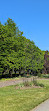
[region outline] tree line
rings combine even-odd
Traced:
[[[38,73],[42,73],[43,69],[44,60],[44,56],[43,51],[42,51],[36,46],[34,42],[29,40],[30,39],[25,39],[27,38],[23,36],[23,32],[20,31],[17,26],[12,19],[8,18],[6,23],[4,25],[0,23],[0,74],[2,77],[5,73],[5,76],[7,73],[9,77],[12,77],[12,74],[18,75],[17,74],[18,71],[19,75],[23,75],[27,74],[31,73],[29,74],[37,75]]]
[[[47,50],[44,55],[44,72],[45,74],[49,74],[49,54],[48,50]]]

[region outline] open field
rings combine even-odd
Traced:
[[[0,111],[29,111],[40,103],[48,98],[49,98],[49,79],[47,80],[48,79],[44,80],[42,78],[39,82],[39,79],[38,82],[43,83],[45,87],[43,88],[37,88],[23,89],[16,89],[16,84],[15,86],[11,86],[0,88]]]

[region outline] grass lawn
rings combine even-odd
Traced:
[[[39,83],[42,83],[46,86],[43,88],[37,88],[23,89],[16,89],[16,86],[10,86],[2,88],[0,88],[0,111],[29,111],[40,103],[48,98],[49,98],[49,80],[37,80],[41,82]]]

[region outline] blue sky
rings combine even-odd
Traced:
[[[49,0],[1,0],[0,3],[0,20],[3,25],[6,21],[7,21],[8,17],[14,20],[15,24],[16,23],[20,30],[24,32],[24,36],[29,39],[34,41],[36,45],[37,46],[42,50],[49,50]]]

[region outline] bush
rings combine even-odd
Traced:
[[[24,80],[23,83],[24,86],[31,86],[32,85],[31,82],[27,81],[29,80]]]
[[[38,86],[37,79],[33,77],[33,84],[36,86]]]
[[[39,84],[40,87],[44,87],[44,84],[40,83]]]
[[[39,76],[37,77],[41,77],[41,73],[36,74]]]
[[[44,84],[40,83],[38,83],[36,78],[33,78],[33,84],[36,86],[44,87]]]
[[[41,77],[48,78],[49,78],[49,74],[42,74]]]

